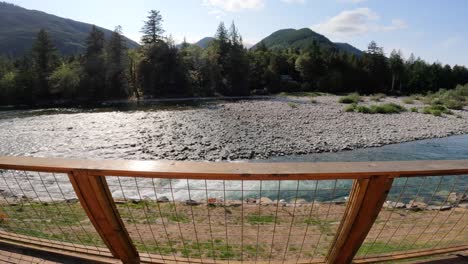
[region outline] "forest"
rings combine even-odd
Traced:
[[[442,88],[451,89],[460,84],[468,84],[468,69],[464,66],[443,65],[437,62],[430,64],[412,54],[406,59],[399,51],[392,51],[389,56],[373,41],[361,56],[322,46],[315,42],[306,48],[268,49],[262,42],[249,50],[243,44],[242,37],[234,22],[228,27],[222,22],[218,25],[214,40],[205,48],[185,42],[176,46],[171,37],[166,37],[162,26],[163,18],[159,11],[151,9],[141,31],[143,35],[140,48],[128,49],[120,26],[116,27],[110,38],[106,39],[103,32],[93,25],[86,40],[86,50],[83,54],[71,56],[61,56],[48,33],[43,29],[38,32],[35,42],[28,53],[20,57],[0,57],[0,105],[27,105],[56,104],[70,102],[98,102],[108,100],[216,96],[241,96],[275,94],[282,92],[321,92],[337,94],[356,92],[362,94],[374,94],[381,93],[392,95],[425,94],[435,92]]]

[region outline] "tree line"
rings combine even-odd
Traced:
[[[40,30],[30,52],[19,58],[0,58],[0,104],[27,104],[32,105],[42,102],[98,101],[114,99],[204,96],[244,96],[254,94],[273,94],[281,92],[296,92],[313,91],[335,93],[358,92],[364,94],[381,93],[399,95],[434,92],[442,88],[453,88],[458,84],[468,83],[468,69],[463,66],[453,66],[436,63],[430,64],[412,54],[406,60],[399,51],[393,51],[387,58],[382,48],[372,41],[361,56],[342,52],[332,48],[324,48],[315,42],[303,49],[270,50],[263,42],[250,50],[245,48],[240,34],[233,21],[228,29],[222,21],[219,25],[214,39],[206,49],[186,42],[176,46],[171,37],[164,37],[163,19],[159,11],[151,10],[142,28],[141,46],[137,49],[129,50],[126,46],[121,27],[117,27],[110,38],[106,40],[102,31],[93,26],[86,41],[86,50],[84,54],[73,56],[60,56],[51,38],[45,30]]]

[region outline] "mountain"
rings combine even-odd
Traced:
[[[257,46],[262,42],[270,49],[284,49],[288,48],[299,49],[303,49],[313,44],[314,40],[320,47],[335,48],[341,51],[358,55],[360,56],[363,52],[347,43],[334,43],[324,36],[315,32],[308,28],[299,29],[299,30],[293,29],[285,29],[279,30],[273,33],[252,47],[253,50]]]
[[[195,43],[193,44],[196,45],[202,48],[207,48],[210,44],[211,42],[215,40],[215,38],[211,37],[206,37],[202,39]]]
[[[85,50],[85,41],[87,36],[91,29],[92,25],[64,18],[34,10],[30,10],[8,3],[0,2],[0,55],[20,56],[30,50],[39,30],[42,28],[48,32],[61,54],[65,55],[69,55],[81,53]],[[137,43],[127,38],[127,46],[131,48],[139,47]],[[105,33],[107,39],[113,31],[97,27]]]

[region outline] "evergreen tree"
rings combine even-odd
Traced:
[[[163,19],[159,11],[155,10],[150,10],[147,19],[148,20],[144,22],[144,25],[141,30],[143,34],[141,41],[144,45],[153,45],[157,43],[162,41],[162,34],[165,32],[162,26]]]
[[[32,54],[33,65],[34,73],[36,76],[33,94],[38,97],[44,99],[48,98],[49,92],[48,78],[58,65],[59,61],[56,48],[50,39],[47,33],[44,29],[41,29],[38,34],[36,40],[33,45]]]
[[[122,35],[122,28],[118,25],[112,34],[107,47],[107,68],[106,83],[108,87],[107,92],[107,97],[118,98],[124,98],[128,96],[128,84],[125,73],[125,69],[127,68],[127,49],[124,37]]]
[[[104,37],[104,33],[95,26],[93,26],[92,29],[87,38],[86,43],[87,44],[86,51],[84,58],[85,61],[84,66],[84,70],[85,76],[83,79],[83,88],[82,95],[91,100],[99,100],[104,99],[106,86],[106,67],[104,49],[105,41]]]
[[[401,92],[402,82],[401,84],[401,79],[404,72],[404,62],[400,51],[396,52],[398,51],[393,50],[391,54],[389,59],[389,63],[390,69],[392,73],[392,81],[391,88],[390,92],[392,93],[395,92],[395,86],[397,79],[400,83],[399,87],[399,91]]]

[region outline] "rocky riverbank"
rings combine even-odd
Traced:
[[[346,105],[338,103],[338,96],[320,96],[315,98],[303,97],[279,97],[254,100],[211,102],[195,107],[187,107],[137,110],[131,111],[102,110],[83,112],[69,111],[65,114],[52,114],[11,118],[3,117],[0,121],[0,155],[11,155],[56,156],[62,157],[81,158],[196,160],[214,161],[230,160],[265,159],[270,157],[350,150],[360,148],[376,147],[389,144],[468,133],[468,110],[454,111],[455,115],[448,115],[440,117],[408,111],[400,114],[374,114],[350,113],[343,111]],[[380,102],[371,102],[369,98],[364,98],[363,104],[380,104],[388,102],[396,102],[408,108],[415,107],[421,109],[424,105],[418,101],[410,105],[404,105],[401,98],[392,98],[386,97]]]

